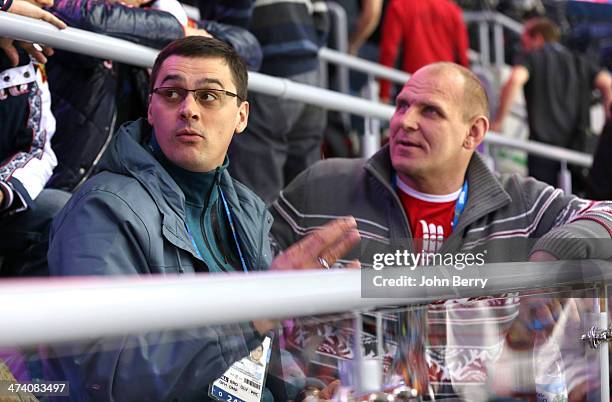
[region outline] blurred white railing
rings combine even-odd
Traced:
[[[227,323],[241,322],[262,318],[276,319],[353,311],[363,311],[381,306],[422,304],[434,300],[502,294],[508,292],[572,286],[596,286],[612,278],[612,262],[586,260],[539,263],[520,263],[488,264],[478,267],[479,278],[488,278],[487,287],[408,287],[403,299],[363,298],[362,291],[364,270],[318,270],[295,272],[266,272],[172,276],[95,277],[50,278],[43,280],[0,280],[0,320],[2,327],[0,334],[0,347],[21,346],[43,343],[79,340],[168,329],[180,329]],[[420,275],[435,275],[439,278],[449,278],[460,273],[452,267],[427,267],[416,272]],[[406,268],[385,268],[381,275],[388,270],[398,270],[407,275],[418,275]]]

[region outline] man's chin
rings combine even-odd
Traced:
[[[409,157],[402,155],[394,154],[391,158],[392,165],[396,171],[412,171],[421,167],[422,167],[423,163],[419,158],[413,157]]]

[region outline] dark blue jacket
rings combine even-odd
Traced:
[[[183,192],[150,153],[141,144],[147,144],[151,129],[143,119],[123,126],[111,144],[101,172],[90,179],[77,191],[53,223],[48,257],[50,274],[56,276],[81,275],[191,275],[200,270],[203,264],[194,248],[186,229]],[[180,331],[168,331],[60,346],[50,349],[49,365],[55,373],[50,377],[70,381],[70,396],[75,401],[172,401],[206,400],[208,385],[222,374],[234,362],[245,356],[261,341],[249,325],[235,324]],[[249,270],[266,270],[271,260],[268,234],[273,220],[262,201],[243,185],[235,181],[224,170],[220,183],[228,202]]]

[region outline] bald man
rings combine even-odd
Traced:
[[[275,220],[272,232],[280,249],[286,248],[311,230],[336,217],[351,215],[355,217],[361,237],[361,245],[339,263],[359,258],[362,268],[380,269],[384,266],[406,266],[406,261],[397,262],[394,256],[456,256],[472,254],[479,262],[592,258],[607,259],[612,258],[612,247],[603,247],[612,233],[612,204],[608,202],[596,203],[569,195],[544,183],[514,175],[499,175],[489,170],[476,150],[489,128],[488,100],[481,84],[469,70],[453,63],[434,63],[419,69],[405,85],[396,100],[396,109],[390,123],[390,141],[370,159],[332,159],[319,162],[296,178],[271,207]],[[483,382],[485,360],[500,353],[504,340],[497,337],[461,336],[465,334],[505,333],[517,310],[517,299],[502,299],[494,310],[486,300],[479,302],[480,314],[471,309],[472,321],[446,328],[446,323],[462,319],[463,303],[445,304],[431,307],[428,314],[445,328],[430,328],[430,333],[441,334],[441,342],[429,341],[430,383],[453,384],[454,390],[436,389],[436,396],[453,394],[462,383],[467,387]],[[409,287],[389,289],[386,297],[411,295]],[[413,265],[445,265],[432,258]],[[494,326],[494,332],[483,331],[483,322]],[[418,267],[412,274],[423,274],[423,270]],[[469,270],[457,271],[457,275],[465,275]],[[368,297],[366,284],[361,293]]]

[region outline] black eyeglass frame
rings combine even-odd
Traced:
[[[194,97],[197,101],[196,91],[208,91],[224,93],[228,96],[237,98],[240,102],[244,102],[245,100],[235,93],[223,89],[213,88],[204,88],[188,89],[181,87],[177,87],[170,86],[166,87],[160,87],[154,88],[151,92],[159,95],[158,91],[164,89],[168,90],[172,90],[185,91],[194,93]]]

